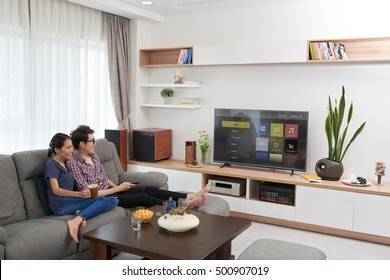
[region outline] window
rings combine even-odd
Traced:
[[[104,136],[104,129],[115,127],[116,123],[110,95],[105,28],[101,12],[61,0],[0,0],[0,123],[1,127],[0,138],[0,153],[10,154],[16,151],[31,149],[47,148],[52,135],[58,132],[68,133],[81,124],[87,124],[95,130],[97,138]]]

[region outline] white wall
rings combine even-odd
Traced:
[[[135,128],[146,127],[164,127],[173,129],[173,158],[184,159],[184,141],[189,140],[196,140],[198,130],[205,130],[212,134],[213,130],[213,107],[226,107],[272,109],[306,110],[310,112],[308,166],[308,172],[314,172],[314,166],[318,159],[327,156],[327,147],[325,134],[323,130],[328,94],[335,98],[340,97],[342,84],[346,87],[347,100],[354,100],[355,114],[351,126],[350,135],[363,121],[367,121],[366,129],[351,147],[344,161],[345,177],[351,173],[374,180],[375,161],[384,161],[390,165],[390,156],[388,144],[390,140],[390,126],[386,123],[390,118],[390,64],[309,65],[305,64],[283,65],[213,66],[203,66],[184,68],[186,79],[202,81],[202,89],[177,89],[177,98],[185,96],[201,97],[203,108],[196,110],[152,109],[136,109]],[[323,0],[236,10],[168,17],[165,23],[150,24],[150,33],[145,32],[144,37],[150,38],[150,42],[144,39],[137,47],[158,47],[238,43],[243,44],[251,44],[263,41],[277,41],[304,40],[320,38],[338,38],[390,36],[390,18],[386,13],[388,4],[384,1],[344,1]],[[152,83],[172,82],[174,68],[156,68],[148,70],[138,68],[136,83],[141,84],[148,80]],[[147,92],[137,88],[137,105],[147,97],[157,101],[159,89]]]

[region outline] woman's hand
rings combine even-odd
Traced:
[[[90,190],[87,188],[79,192],[81,198],[90,198],[91,196]]]

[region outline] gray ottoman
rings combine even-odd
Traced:
[[[228,202],[222,198],[215,196],[209,194],[207,197],[206,205],[202,206],[198,208],[194,208],[193,210],[210,214],[228,217],[230,213],[230,207]]]
[[[238,260],[325,260],[326,256],[324,252],[319,249],[314,247],[291,242],[279,240],[267,239],[259,239],[247,247],[238,258]]]

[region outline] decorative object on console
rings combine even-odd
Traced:
[[[185,164],[190,164],[194,162],[196,162],[196,141],[186,141],[185,144]]]
[[[174,77],[174,83],[177,84],[183,84],[184,82],[184,72],[181,70],[175,70]]]
[[[381,185],[382,184],[381,181],[382,176],[386,175],[385,174],[385,164],[382,162],[376,162],[375,175],[377,175],[377,185]]]
[[[170,104],[171,102],[171,97],[175,96],[174,95],[174,91],[170,88],[165,88],[160,91],[160,95],[164,98],[164,104]]]
[[[210,141],[209,136],[206,132],[207,131],[199,131],[199,137],[198,142],[200,147],[201,155],[201,163],[203,166],[206,165],[206,158],[209,147],[209,145]]]
[[[365,126],[365,122],[361,124],[359,128],[354,133],[347,146],[344,147],[344,142],[353,114],[353,103],[351,102],[348,112],[347,124],[342,132],[341,127],[343,123],[345,110],[345,89],[342,85],[342,95],[337,105],[337,100],[335,100],[334,108],[330,96],[328,99],[328,114],[325,123],[325,130],[328,142],[328,158],[320,159],[316,164],[315,169],[318,176],[325,180],[339,180],[342,175],[344,170],[343,168],[342,161],[346,153],[350,146],[361,132],[362,132]]]

